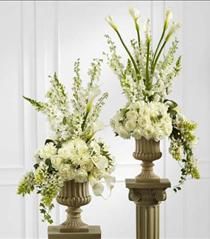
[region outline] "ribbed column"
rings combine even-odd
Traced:
[[[166,191],[165,193],[166,188],[170,187],[170,182],[166,179],[161,179],[156,182],[140,182],[135,179],[126,179],[126,186],[129,190],[129,200],[133,201],[136,205],[136,239],[160,239],[159,230],[159,206],[160,202],[166,200]]]
[[[142,238],[149,239],[158,239],[159,237],[159,205],[153,205],[149,206],[145,205],[138,205],[137,203],[136,208],[136,226],[137,224],[136,231],[136,238],[139,239],[144,239]]]

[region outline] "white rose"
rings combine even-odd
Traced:
[[[142,133],[141,129],[137,129],[139,128],[135,129],[133,133],[133,137],[136,139],[140,139],[142,137]]]
[[[127,132],[125,128],[122,126],[120,126],[118,130],[119,135],[123,138],[130,138],[130,136],[129,132]]]
[[[75,174],[70,165],[68,164],[61,164],[59,169],[59,173],[60,175],[64,181],[66,180],[70,180],[74,179],[75,175]]]
[[[75,177],[75,181],[77,182],[84,183],[82,182],[87,182],[88,178],[88,174],[87,174],[86,170],[85,170],[81,168],[79,169],[74,173],[76,174]]]
[[[135,120],[133,121],[137,120],[138,116],[138,113],[137,112],[132,110],[131,112],[131,110],[127,112],[126,115],[127,119],[130,120]]]
[[[42,159],[46,159],[50,158],[54,155],[56,154],[57,150],[57,149],[51,141],[50,143],[47,143],[46,146],[45,144],[43,148],[39,150],[39,155]]]
[[[51,160],[52,165],[55,169],[59,169],[63,161],[63,159],[57,155],[56,155],[52,157]]]
[[[128,132],[133,131],[136,127],[136,121],[131,119],[132,120],[128,120],[125,124],[125,128]]]

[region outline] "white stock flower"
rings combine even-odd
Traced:
[[[102,183],[98,182],[97,182],[92,186],[93,192],[96,196],[101,196],[104,190],[104,185]]]
[[[45,146],[44,144],[44,147],[39,150],[39,155],[42,159],[46,159],[50,158],[54,155],[56,154],[57,150],[53,143],[51,141],[49,144],[48,142]]]

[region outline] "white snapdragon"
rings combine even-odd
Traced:
[[[51,158],[52,156],[56,154],[57,150],[53,143],[51,142],[46,144],[45,143],[44,147],[40,149],[38,153],[39,153],[40,158],[45,159]]]

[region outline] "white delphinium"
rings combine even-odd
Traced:
[[[75,139],[68,141],[62,145],[63,146],[59,149],[58,154],[61,157],[65,159],[69,159],[74,165],[78,165],[82,166],[86,164],[90,161],[90,156],[88,147],[86,143],[82,139],[76,138],[78,139]]]

